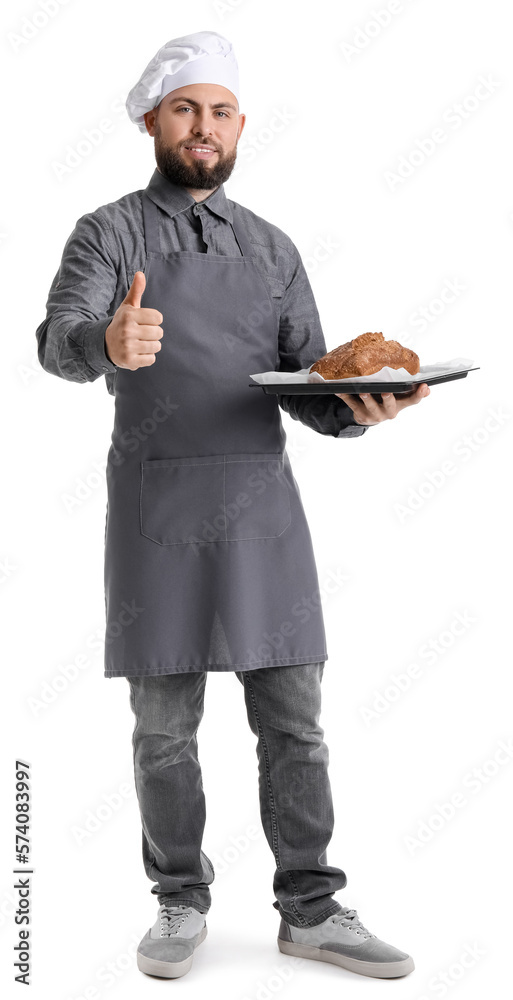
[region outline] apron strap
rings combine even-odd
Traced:
[[[159,226],[159,216],[157,206],[149,197],[144,190],[142,199],[146,252],[152,252],[161,253],[160,235]],[[250,257],[253,256],[253,249],[244,229],[238,223],[232,222],[232,227],[242,255]]]
[[[254,251],[244,229],[243,229],[239,223],[235,224],[235,221],[232,221],[232,227],[243,256],[251,257],[254,256]]]
[[[158,212],[157,207],[143,190],[142,201],[146,251],[161,253]]]

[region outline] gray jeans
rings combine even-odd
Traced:
[[[329,755],[319,723],[324,662],[270,667],[235,673],[244,688],[248,722],[257,739],[256,749],[259,769],[259,795],[262,826],[276,863],[273,888],[276,899],[273,906],[287,922],[299,927],[318,924],[342,908],[331,896],[347,884],[345,872],[327,864],[326,850],[333,831],[334,815],[328,771]],[[130,685],[130,705],[136,719],[132,737],[135,782],[142,822],[142,853],[146,875],[157,883],[150,891],[163,900],[209,910],[211,899],[209,886],[215,878],[214,866],[201,848],[206,815],[202,778],[197,753],[197,730],[203,715],[206,671],[126,678]]]

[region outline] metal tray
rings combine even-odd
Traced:
[[[396,396],[410,395],[415,389],[417,385],[424,383],[430,386],[466,377],[469,371],[479,370],[479,366],[468,370],[430,377],[424,379],[416,377],[409,380],[394,383],[373,381],[356,383],[352,382],[341,383],[334,380],[330,382],[296,383],[261,383],[252,382],[248,386],[262,389],[265,393],[285,395],[294,394],[318,394],[339,392],[358,395],[363,392],[369,392],[375,397],[385,392],[392,392]],[[376,401],[381,402],[381,397]]]

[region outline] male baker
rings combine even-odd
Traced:
[[[175,979],[190,971],[195,948],[204,940],[214,868],[201,846],[206,814],[197,744],[207,672],[232,671],[243,686],[249,726],[257,738],[261,820],[276,863],[273,905],[281,917],[277,944],[284,954],[331,962],[359,974],[381,978],[403,977],[414,969],[413,958],[368,932],[353,909],[342,906],[332,895],[346,886],[346,873],[326,861],[334,818],[328,770],[328,750],[319,721],[326,641],[310,532],[286,450],[279,406],[316,432],[338,438],[362,436],[369,426],[392,418],[430,392],[425,382],[401,402],[389,393],[378,404],[371,395],[269,395],[247,385],[252,372],[306,369],[327,350],[310,284],[296,246],[282,230],[226,196],[224,186],[233,170],[246,115],[240,113],[238,67],[230,41],[215,32],[203,31],[168,41],[155,55],[126,99],[129,118],[154,140],[156,168],[147,186],[82,216],[68,240],[47,301],[47,317],[37,330],[40,363],[49,372],[78,383],[104,376],[115,401],[115,419],[107,465],[108,500],[105,533],[106,677],[126,677],[135,721],[133,736],[135,782],[141,815],[143,863],[160,905],[156,921],[143,937],[136,955],[141,972]]]

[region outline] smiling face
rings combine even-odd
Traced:
[[[158,170],[172,182],[186,187],[194,197],[210,192],[228,179],[236,162],[237,144],[245,123],[245,115],[239,114],[237,100],[231,91],[219,85],[209,84],[194,84],[177,89],[165,96],[157,107],[144,115],[147,131],[155,140],[155,154]]]

